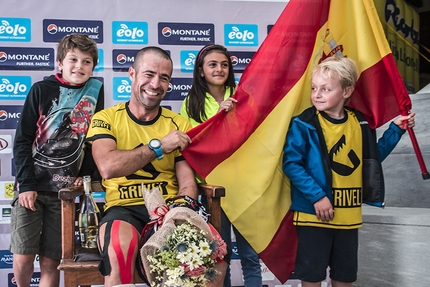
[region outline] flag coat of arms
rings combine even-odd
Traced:
[[[289,181],[282,171],[282,153],[286,135],[291,118],[310,106],[310,75],[312,68],[325,58],[333,55],[349,57],[355,61],[359,70],[359,77],[351,104],[365,115],[371,127],[376,128],[400,114],[407,114],[411,107],[411,101],[399,73],[372,0],[290,0],[266,38],[243,73],[233,97],[239,101],[230,113],[219,113],[188,132],[193,142],[182,153],[195,170],[211,184],[220,185],[226,187],[226,197],[222,199],[222,207],[232,223],[248,241],[266,265],[282,284],[286,282],[293,271],[297,239],[291,219]]]

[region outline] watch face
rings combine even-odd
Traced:
[[[158,140],[151,140],[149,143],[150,146],[154,148],[157,148],[161,146],[161,142]]]

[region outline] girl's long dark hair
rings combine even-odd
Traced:
[[[206,92],[208,92],[207,82],[205,78],[200,76],[203,69],[203,61],[207,54],[211,52],[216,51],[223,54],[227,57],[229,68],[229,74],[227,80],[224,85],[225,87],[230,89],[230,92],[232,95],[236,85],[233,68],[229,52],[224,46],[215,44],[208,44],[202,48],[199,52],[195,61],[194,69],[193,74],[193,81],[192,86],[187,96],[186,105],[186,110],[189,117],[200,123],[204,122],[207,118],[204,106],[206,96]]]

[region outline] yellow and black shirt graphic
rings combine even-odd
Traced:
[[[329,155],[332,178],[332,190],[334,210],[334,219],[328,223],[324,223],[317,219],[315,215],[296,211],[295,216],[298,225],[303,226],[316,226],[328,228],[347,229],[353,229],[361,227],[362,221],[362,134],[359,122],[353,112],[345,110],[346,116],[341,120],[329,118],[326,114],[318,113],[318,118],[322,129]]]
[[[173,130],[180,130],[184,132],[188,131],[191,127],[190,123],[184,118],[176,113],[164,108],[161,109],[159,114],[154,120],[147,122],[140,121],[131,114],[126,103],[122,103],[106,109],[94,115],[90,128],[87,135],[87,140],[91,141],[101,138],[110,138],[115,140],[119,150],[130,150],[146,144],[153,138],[161,139],[166,135]],[[164,198],[175,197],[178,191],[178,184],[175,169],[175,163],[184,159],[178,149],[168,154],[164,154],[162,159],[155,159],[151,162],[134,173],[126,176],[107,179],[102,182],[106,190],[106,202],[105,209],[114,206],[126,206],[143,204],[143,199],[141,185],[143,182],[148,189],[159,187]]]

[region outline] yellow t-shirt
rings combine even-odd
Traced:
[[[208,93],[206,93],[206,96],[204,105],[205,111],[207,118],[208,119],[215,115],[219,110],[219,105],[213,97]],[[194,127],[195,127],[200,124],[200,123],[191,118],[190,117],[187,112],[187,108],[186,107],[188,99],[188,95],[182,103],[180,111],[180,114],[188,120],[189,120],[193,128]],[[224,96],[224,100],[228,99],[231,95],[230,91],[231,89],[227,87]]]
[[[358,120],[353,112],[346,110],[346,118],[339,120],[331,119],[318,112],[318,116],[325,140],[329,155],[332,174],[332,188],[334,211],[334,219],[328,223],[324,223],[317,219],[316,215],[295,211],[295,221],[298,226],[314,226],[327,228],[346,229],[354,229],[362,226],[362,134],[360,125]]]
[[[119,150],[130,150],[146,144],[152,139],[156,138],[160,139],[173,130],[188,131],[191,127],[190,123],[178,114],[167,109],[161,107],[159,114],[154,120],[146,122],[140,121],[132,115],[128,108],[128,103],[122,103],[117,105],[103,110],[95,114],[92,119],[90,127],[87,134],[87,139],[89,142],[102,138],[111,138],[115,140]],[[112,206],[124,206],[139,205],[144,203],[141,188],[141,183],[144,183],[148,189],[158,186],[165,199],[176,196],[178,192],[178,186],[175,169],[175,164],[177,161],[184,160],[179,150],[168,154],[164,154],[162,159],[155,159],[150,163],[134,173],[126,176],[102,180],[106,191],[106,199],[105,210]]]

